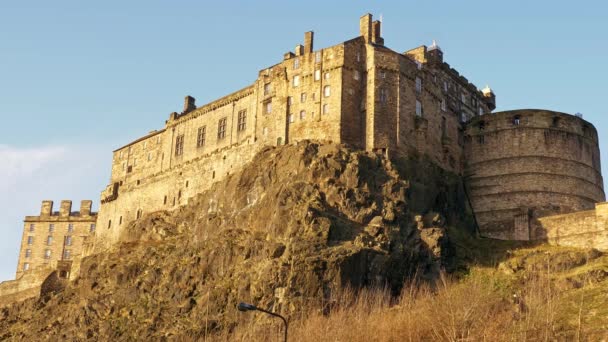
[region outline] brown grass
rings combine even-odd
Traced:
[[[332,297],[329,303],[315,305],[299,317],[291,317],[289,332],[289,341],[516,341],[595,340],[606,333],[582,329],[580,315],[584,315],[583,301],[575,310],[574,315],[564,311],[565,306],[560,303],[565,298],[556,287],[551,275],[539,273],[529,276],[526,280],[510,278],[497,272],[485,269],[477,269],[464,279],[457,281],[444,276],[432,287],[427,284],[411,284],[405,287],[399,298],[391,297],[388,291],[381,289],[363,290],[356,292],[348,289]],[[233,332],[207,340],[246,341],[282,341],[282,326],[278,320],[273,324],[264,325],[249,316]],[[260,313],[249,313],[244,315],[264,315]],[[572,324],[562,317],[569,317]]]

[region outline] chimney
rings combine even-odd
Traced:
[[[53,201],[49,200],[43,200],[42,203],[41,209],[40,216],[48,216],[52,215],[53,203]]]
[[[312,31],[307,31],[309,32],[305,32],[304,41],[304,52],[305,54],[309,54],[313,52],[313,46],[314,32]]]
[[[194,98],[190,96],[186,96],[185,99],[184,104],[184,108],[183,112],[184,114],[196,109],[195,102],[195,98]]]
[[[296,56],[300,56],[304,54],[304,49],[303,45],[300,44],[295,47],[295,54]]]
[[[384,44],[384,40],[381,36],[381,22],[377,20],[372,22],[372,42],[379,45],[383,45]]]
[[[372,15],[368,13],[367,13],[360,18],[360,36],[363,36],[367,44],[369,42],[372,35]]]
[[[72,201],[68,200],[62,200],[61,203],[60,207],[59,216],[63,217],[70,216],[71,211]]]
[[[83,200],[81,201],[80,210],[80,215],[83,216],[90,216],[91,212],[92,205],[92,201],[90,200]]]

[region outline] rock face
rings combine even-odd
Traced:
[[[79,279],[67,285],[60,293],[48,292],[43,299],[34,299],[0,310],[0,339],[13,338],[36,339],[46,335],[50,338],[138,339],[168,337],[197,338],[215,329],[230,327],[237,319],[236,302],[245,301],[292,316],[311,302],[330,303],[333,290],[344,287],[386,286],[397,292],[407,277],[416,274],[432,279],[443,266],[450,250],[444,225],[455,219],[460,194],[458,184],[447,177],[438,177],[436,169],[413,167],[414,161],[393,162],[377,154],[351,151],[340,145],[303,142],[298,144],[266,149],[258,154],[255,161],[173,212],[156,212],[141,218],[125,229],[121,244],[108,253],[94,255],[83,260]]]

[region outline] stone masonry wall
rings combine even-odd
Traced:
[[[590,209],[605,199],[599,159],[597,133],[591,124],[577,117],[562,113],[540,110],[519,110],[480,116],[469,122],[466,131],[465,150],[467,166],[466,173],[472,203],[482,234],[489,237],[505,239],[545,239],[546,233],[538,221],[538,217]],[[521,223],[522,217],[528,218],[528,225]],[[516,221],[518,226],[525,231],[515,232]]]
[[[541,225],[546,232],[546,238],[549,243],[554,245],[584,248],[593,248],[608,251],[608,203],[597,203],[594,210],[583,211],[567,214],[557,215],[545,217],[539,219]]]

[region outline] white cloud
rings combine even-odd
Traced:
[[[73,201],[73,210],[79,210],[79,201],[83,199],[93,199],[94,211],[98,205],[100,192],[108,181],[111,161],[111,147],[105,146],[63,145],[43,146],[24,148],[0,144],[0,215],[0,252],[0,281],[14,278],[23,227],[23,217],[29,215],[35,215],[39,213],[41,200],[55,200],[55,209],[61,199],[69,199]]]

